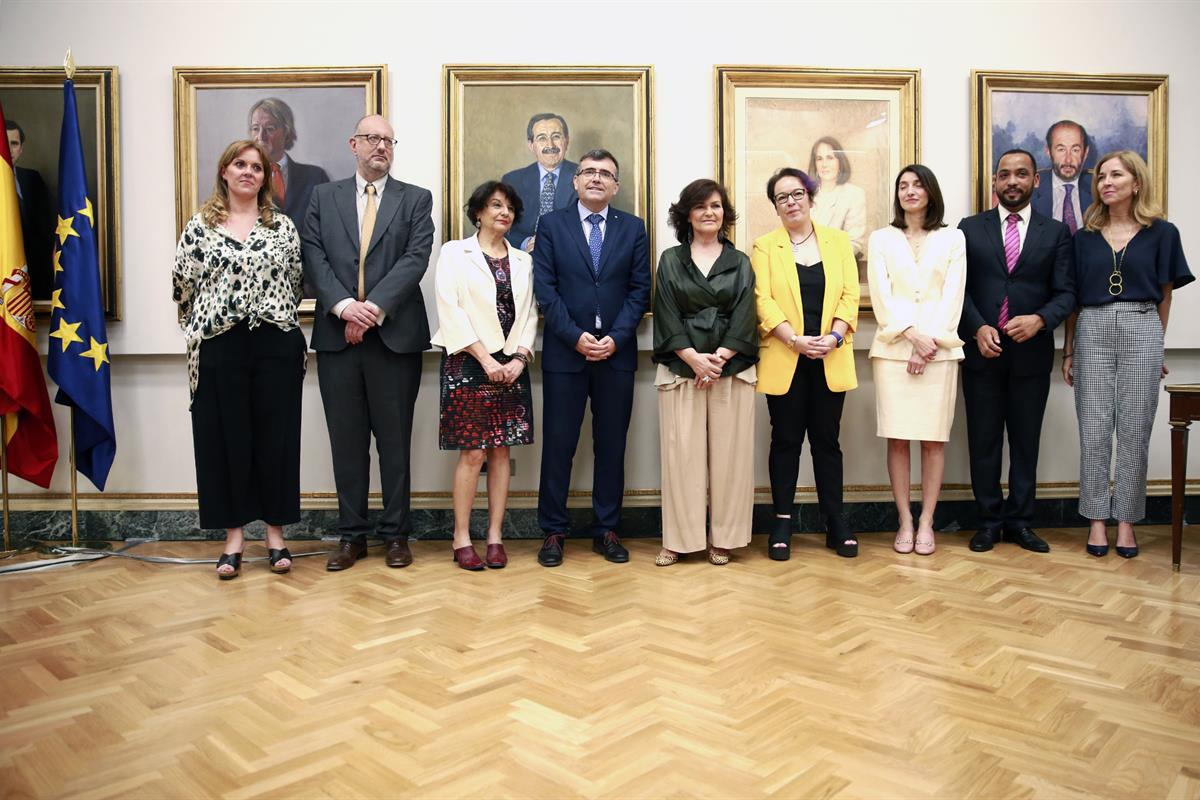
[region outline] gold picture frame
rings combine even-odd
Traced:
[[[560,115],[567,125],[567,143],[562,163],[574,172],[572,157],[598,147],[612,152],[619,162],[620,189],[612,205],[642,218],[648,230],[650,256],[654,259],[653,184],[653,68],[649,66],[529,66],[452,64],[443,66],[445,128],[442,233],[444,240],[462,239],[471,227],[462,208],[476,185],[535,167],[527,136],[531,118],[540,113]],[[523,198],[527,223],[531,206],[535,223],[538,203]],[[522,186],[516,186],[519,194],[525,194]]]
[[[839,228],[853,223],[850,233],[859,265],[862,311],[869,311],[871,306],[865,268],[866,239],[873,230],[887,225],[891,218],[893,178],[901,167],[919,160],[919,114],[920,70],[842,69],[791,66],[718,65],[714,67],[715,150],[714,157],[718,179],[726,186],[740,219],[732,230],[733,241],[746,251],[756,238],[779,226],[776,211],[764,192],[768,177],[781,166],[795,166],[809,173],[816,149],[831,140],[843,157],[830,181],[858,212],[839,222],[823,222],[814,215],[815,220]]]
[[[114,66],[76,66],[73,76],[89,195],[95,205],[98,258],[105,317],[118,320],[122,318],[122,259],[120,213],[120,133],[118,68]],[[45,223],[31,223],[38,239],[45,239],[45,248],[26,241],[25,248],[33,287],[35,312],[49,316],[53,277],[52,244],[58,180],[59,144],[63,111],[63,84],[66,78],[63,67],[14,67],[0,67],[0,100],[7,120],[18,122],[26,138],[17,170],[31,170],[44,189],[51,207],[41,216],[50,218],[48,231]],[[27,198],[23,198],[23,210],[29,207]]]
[[[177,237],[211,189],[219,156],[229,142],[249,137],[251,113],[264,100],[271,100],[277,117],[282,107],[292,118],[292,129],[287,135],[286,152],[296,189],[285,193],[284,212],[300,228],[313,185],[353,175],[356,165],[347,143],[358,119],[367,114],[387,114],[387,69],[385,65],[361,66],[241,67],[174,67],[175,161]],[[316,304],[307,286],[299,312],[311,316]]]
[[[1033,152],[1044,185],[1058,165],[1052,165],[1046,140],[1051,126],[1060,121],[1072,121],[1084,129],[1088,142],[1078,181],[1088,181],[1096,160],[1109,150],[1129,148],[1145,157],[1150,168],[1155,195],[1165,211],[1167,194],[1168,76],[1151,74],[1098,74],[972,70],[971,106],[972,178],[977,212],[994,206],[990,181],[996,154],[1014,146]],[[1037,196],[1035,192],[1034,207],[1043,213]],[[1087,207],[1081,190],[1081,206]]]

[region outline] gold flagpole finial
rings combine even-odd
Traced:
[[[76,71],[75,63],[70,49],[68,49],[63,64],[66,74],[67,80],[73,80],[73,77]]]

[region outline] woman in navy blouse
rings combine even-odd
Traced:
[[[1127,559],[1139,554],[1132,524],[1144,517],[1149,440],[1159,397],[1159,382],[1168,371],[1163,362],[1163,342],[1173,290],[1194,281],[1183,253],[1178,229],[1162,217],[1161,207],[1154,201],[1148,168],[1142,158],[1130,150],[1111,152],[1099,160],[1094,179],[1097,200],[1085,211],[1084,224],[1075,237],[1075,262],[1078,311],[1066,322],[1063,373],[1068,384],[1074,386],[1080,437],[1080,514],[1091,521],[1087,552],[1097,557],[1108,554],[1107,521],[1113,517],[1118,522],[1116,552]],[[1110,493],[1110,466],[1114,430],[1117,444],[1115,491]]]

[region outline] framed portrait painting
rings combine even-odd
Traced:
[[[57,214],[59,154],[64,102],[65,69],[58,67],[4,67],[0,69],[0,99],[9,129],[6,133],[14,156],[25,253],[36,311],[49,315],[54,275],[53,256]],[[121,319],[120,159],[118,73],[116,67],[77,66],[73,77],[88,196],[94,207],[102,294],[106,317]]]
[[[580,154],[599,148],[613,153],[619,167],[619,189],[611,205],[644,219],[654,255],[652,185],[652,68],[648,66],[556,67],[487,65],[445,65],[444,69],[446,131],[443,179],[443,235],[450,240],[462,238],[474,230],[462,209],[474,188],[487,180],[504,180],[514,186],[525,209],[509,235],[510,243],[528,250],[536,247],[536,222],[543,211],[562,208],[577,199],[572,181]],[[551,172],[548,184],[542,176]]]
[[[177,235],[213,191],[218,160],[228,144],[239,139],[253,139],[262,143],[271,159],[276,203],[300,230],[314,186],[353,175],[356,163],[347,143],[359,118],[370,113],[386,114],[386,66],[246,68],[222,67],[174,67]],[[301,312],[313,312],[313,292],[306,286]]]
[[[1107,152],[1129,148],[1143,157],[1149,166],[1156,200],[1165,208],[1167,167],[1167,75],[1095,75],[977,70],[972,72],[972,170],[977,210],[982,211],[997,204],[990,184],[997,157],[1009,149],[1022,148],[1034,155],[1038,172],[1038,184],[1031,202],[1035,211],[1081,226],[1082,216],[1093,199],[1092,176],[1100,158]]]
[[[863,310],[871,308],[864,263],[868,234],[891,220],[891,187],[896,171],[919,158],[919,70],[838,70],[819,67],[715,66],[717,178],[726,185],[740,217],[734,232],[735,244],[747,250],[756,238],[780,226],[778,214],[764,191],[769,177],[783,166],[797,167],[812,176],[819,186],[813,201],[813,221],[847,231],[858,261]]]

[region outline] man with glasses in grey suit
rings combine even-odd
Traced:
[[[366,538],[373,530],[367,516],[371,438],[373,433],[379,458],[384,508],[376,533],[386,541],[386,565],[404,567],[413,561],[407,539],[410,532],[410,449],[414,407],[419,387],[422,352],[430,346],[430,334],[420,284],[429,262],[434,231],[430,191],[389,177],[396,143],[392,126],[380,115],[362,117],[348,143],[358,165],[354,177],[316,186],[306,215],[302,238],[305,277],[317,294],[311,347],[317,352],[318,379],[328,427],[338,499],[340,543],[327,560],[327,570],[346,570],[366,553]]]

